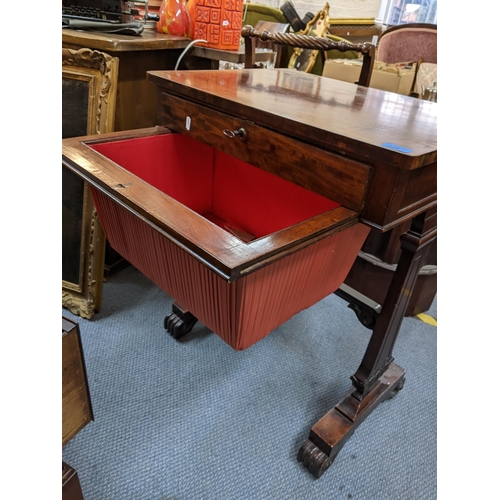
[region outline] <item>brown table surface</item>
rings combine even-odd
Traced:
[[[364,162],[372,168],[371,180],[367,187],[365,202],[361,219],[369,225],[384,232],[411,219],[427,207],[435,206],[437,202],[436,186],[437,136],[437,104],[377,89],[367,88],[336,80],[287,69],[267,70],[255,70],[221,71],[148,71],[148,79],[165,90],[184,99],[235,117],[241,122],[230,122],[236,131],[246,121],[340,155]],[[175,130],[176,124],[166,119],[162,124]],[[190,133],[193,138],[200,140],[193,129]],[[164,115],[173,116],[171,109]]]
[[[62,40],[63,44],[67,44],[76,45],[109,52],[139,51],[150,50],[179,49],[183,49],[190,43],[191,39],[171,35],[161,34],[153,30],[145,29],[141,35],[137,36],[86,31],[82,31],[64,28],[62,31]]]
[[[363,87],[329,78],[316,78],[312,75],[292,70],[281,69],[270,71],[259,71],[245,70],[234,72],[207,73],[203,72],[149,72],[149,80],[159,83],[194,99],[201,95],[209,95],[210,102],[220,110],[231,113],[241,105],[249,115],[244,117],[271,129],[276,129],[278,123],[282,124],[283,130],[287,135],[295,135],[334,151],[336,143],[343,155],[347,150],[372,163],[374,157],[382,159],[385,163],[408,169],[414,169],[436,161],[437,149],[437,107],[433,103],[394,93]]]
[[[62,32],[62,40],[63,44],[86,47],[107,52],[125,52],[150,50],[183,49],[187,47],[192,40],[188,38],[162,34],[150,29],[146,29],[138,36],[73,30],[64,28]],[[244,63],[244,45],[237,50],[226,50],[207,47],[200,43],[194,45],[189,54],[191,56],[217,61],[221,60],[236,63]],[[269,59],[271,52],[260,49],[256,49],[256,61],[264,61]]]

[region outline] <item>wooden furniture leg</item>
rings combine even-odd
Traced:
[[[84,500],[84,499],[79,479],[76,470],[64,462],[62,462],[62,500]]]
[[[437,235],[437,209],[433,208],[414,218],[409,231],[401,236],[402,254],[381,311],[375,323],[370,341],[358,370],[351,378],[354,388],[333,408],[311,428],[309,437],[299,450],[298,459],[318,479],[331,464],[343,446],[361,423],[380,403],[396,394],[404,385],[404,370],[394,363],[392,352],[420,268],[431,243]]]

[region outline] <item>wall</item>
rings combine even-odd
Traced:
[[[378,16],[381,5],[385,6],[388,0],[329,0],[330,6],[330,17],[335,18],[373,18]],[[326,0],[291,0],[301,19],[307,11],[314,14],[324,7]],[[251,3],[256,3],[264,5],[269,5],[279,9],[286,0],[247,0]],[[157,12],[162,0],[147,0],[152,12]],[[134,7],[143,10],[143,6],[138,4]]]
[[[331,0],[328,2],[330,5],[330,17],[335,18],[373,18],[378,17],[381,4],[383,0]],[[301,18],[307,12],[315,13],[322,9],[327,1],[315,0],[292,0],[294,6]],[[269,5],[278,8],[283,4],[285,0],[251,0],[251,3],[257,3],[265,5]]]

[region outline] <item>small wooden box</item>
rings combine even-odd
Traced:
[[[64,317],[62,319],[62,446],[64,446],[82,429],[90,422],[94,420],[91,402],[82,347],[78,324]]]

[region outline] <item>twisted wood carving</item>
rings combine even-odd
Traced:
[[[246,53],[251,50],[249,42],[253,38],[257,38],[264,42],[269,41],[276,44],[315,50],[319,50],[326,51],[335,49],[343,52],[353,50],[363,55],[363,63],[360,77],[359,84],[365,86],[369,86],[374,61],[375,47],[373,44],[367,42],[354,44],[344,41],[337,42],[327,38],[304,35],[293,33],[273,33],[266,30],[259,31],[248,24],[242,28],[241,34],[245,41],[245,49]],[[251,67],[245,62],[246,67]]]
[[[345,41],[337,42],[330,39],[292,33],[273,33],[266,30],[259,31],[248,24],[242,28],[241,37],[256,37],[263,41],[270,41],[277,44],[316,50],[331,50],[335,49],[343,52],[351,50],[364,54],[371,54],[374,49],[374,45],[366,42],[364,43],[352,44]]]

